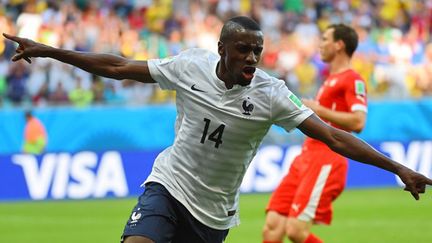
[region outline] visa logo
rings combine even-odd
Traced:
[[[87,151],[83,151],[73,155],[69,153],[49,153],[44,155],[39,164],[36,156],[28,154],[20,154],[12,156],[12,162],[17,165],[22,167],[29,193],[31,198],[37,200],[45,199],[50,197],[54,199],[63,199],[67,198],[76,199],[80,199],[92,197],[99,198],[105,197],[108,193],[112,193],[116,197],[128,196],[128,188],[121,157],[119,153],[115,151],[109,151],[102,154],[99,159],[96,153]]]
[[[273,191],[282,179],[287,173],[294,159],[301,151],[301,145],[296,145],[285,148],[275,145],[268,145],[260,148],[248,168],[242,182],[240,189],[241,193],[254,192],[268,192]]]
[[[407,145],[406,150],[402,143],[396,142],[385,142],[381,144],[380,148],[382,152],[389,154],[390,158],[402,164],[411,169],[420,173],[429,178],[432,176],[432,141],[412,141]],[[401,186],[405,186],[398,176],[395,176],[398,184]]]
[[[301,146],[295,145],[285,148],[274,145],[269,145],[260,148],[248,168],[242,182],[240,190],[242,193],[257,192],[272,192],[287,173],[291,165],[293,160],[301,151]],[[400,163],[415,171],[416,171],[430,178],[432,177],[432,141],[413,141],[406,144],[399,142],[383,142],[377,145],[378,150],[385,154],[395,161]],[[405,186],[397,175],[395,175],[395,180],[390,182],[395,185]],[[365,173],[365,181],[374,182],[374,178],[369,178]],[[362,184],[356,184],[357,187],[366,186]],[[361,172],[352,171],[358,175]]]

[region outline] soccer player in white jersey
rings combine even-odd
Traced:
[[[49,57],[75,66],[94,74],[119,80],[130,79],[145,83],[158,83],[161,88],[175,90],[177,110],[176,137],[173,145],[166,149],[157,157],[150,175],[144,183],[145,191],[140,197],[124,229],[122,241],[129,243],[171,242],[175,243],[194,242],[212,243],[223,242],[230,228],[239,224],[239,189],[242,179],[264,136],[272,124],[278,125],[289,131],[298,128],[306,135],[324,142],[333,150],[348,158],[379,167],[398,175],[406,185],[406,189],[418,200],[420,193],[424,193],[427,184],[432,184],[432,180],[384,156],[365,143],[346,132],[329,126],[323,122],[309,109],[285,86],[284,81],[272,77],[256,67],[260,59],[263,47],[263,34],[257,23],[248,17],[238,16],[227,21],[223,26],[218,44],[218,55],[202,49],[191,49],[169,59],[143,61],[129,60],[115,55],[80,52],[55,48],[26,39],[4,34],[6,38],[18,43],[17,52],[12,61],[23,59],[30,62],[32,57]]]

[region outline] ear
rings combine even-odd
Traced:
[[[225,52],[225,48],[223,43],[220,41],[218,41],[218,52],[220,56],[224,56]]]
[[[339,40],[336,42],[337,46],[337,50],[340,51],[345,49],[345,43],[341,40]]]

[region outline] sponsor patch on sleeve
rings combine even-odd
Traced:
[[[295,95],[292,92],[289,97],[290,100],[299,108],[301,108],[303,104],[302,103],[300,99]]]
[[[356,95],[361,95],[365,96],[366,94],[366,90],[364,82],[361,80],[356,80],[355,83],[355,91]]]
[[[159,64],[167,64],[173,61],[174,60],[176,56],[169,56],[167,57],[166,57],[162,59],[159,60]]]

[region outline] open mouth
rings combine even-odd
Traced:
[[[254,73],[256,69],[255,67],[244,67],[243,70],[242,75],[243,73],[243,76],[247,79],[252,79],[254,75]]]

